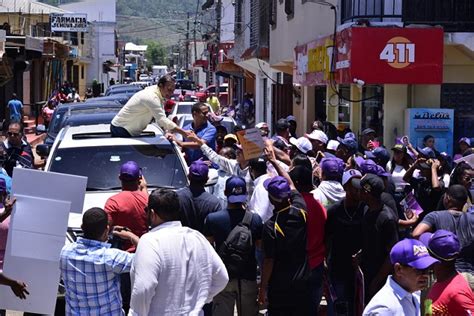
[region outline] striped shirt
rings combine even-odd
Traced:
[[[79,237],[76,242],[63,247],[60,257],[60,264],[61,274],[66,290],[66,315],[112,315],[110,316],[124,315],[122,308],[122,300],[120,292],[120,274],[125,273],[130,271],[132,262],[134,255],[118,249],[110,248],[110,244],[94,240],[87,239]]]

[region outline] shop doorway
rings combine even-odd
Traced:
[[[462,137],[474,138],[474,84],[458,84],[454,83],[452,84],[442,84],[441,89],[441,108],[445,108],[454,109],[454,149],[454,153],[458,153],[458,149],[455,142]]]

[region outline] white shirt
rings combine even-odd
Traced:
[[[268,191],[265,188],[263,184],[266,179],[271,178],[270,174],[264,174],[255,179],[254,182],[255,187],[249,202],[248,206],[249,210],[259,215],[263,222],[266,222],[273,214],[274,206],[270,202],[268,195]]]
[[[405,176],[406,171],[402,165],[400,165],[396,164],[394,168],[393,172],[391,172],[393,182],[395,186],[395,191],[398,192],[403,192],[405,188],[408,184],[403,180],[404,174]],[[391,161],[389,161],[387,165],[386,171],[390,173],[391,165]]]
[[[131,271],[132,291],[129,315],[137,316],[156,315],[163,316],[200,315],[204,304],[212,301],[213,297],[223,290],[228,282],[228,275],[224,264],[211,245],[200,232],[182,226],[179,221],[162,223],[141,237],[137,249]]]
[[[167,118],[164,109],[164,99],[161,95],[158,86],[150,86],[134,94],[130,99],[114,118],[112,121],[112,125],[125,128],[132,136],[139,136],[154,117],[157,124],[166,131],[174,129],[177,125]]]
[[[385,284],[371,300],[365,308],[363,314],[365,316],[380,316],[384,315],[391,316],[404,316],[408,315],[413,316],[420,316],[421,312],[420,307],[420,291],[415,292],[412,294],[404,289],[393,280],[392,276],[389,276]]]

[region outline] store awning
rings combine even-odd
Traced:
[[[244,78],[244,70],[233,62],[233,60],[229,59],[228,59],[223,62],[217,64],[216,71],[216,75],[227,78],[233,77],[240,78]]]

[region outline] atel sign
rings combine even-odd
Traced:
[[[364,81],[368,84],[441,84],[443,71],[443,30],[439,28],[387,28],[365,27],[352,27],[349,36],[342,31],[337,38],[338,46],[350,39],[350,65],[345,69],[338,69],[339,72],[347,72],[343,75],[339,73],[339,78],[343,79],[356,78]]]

